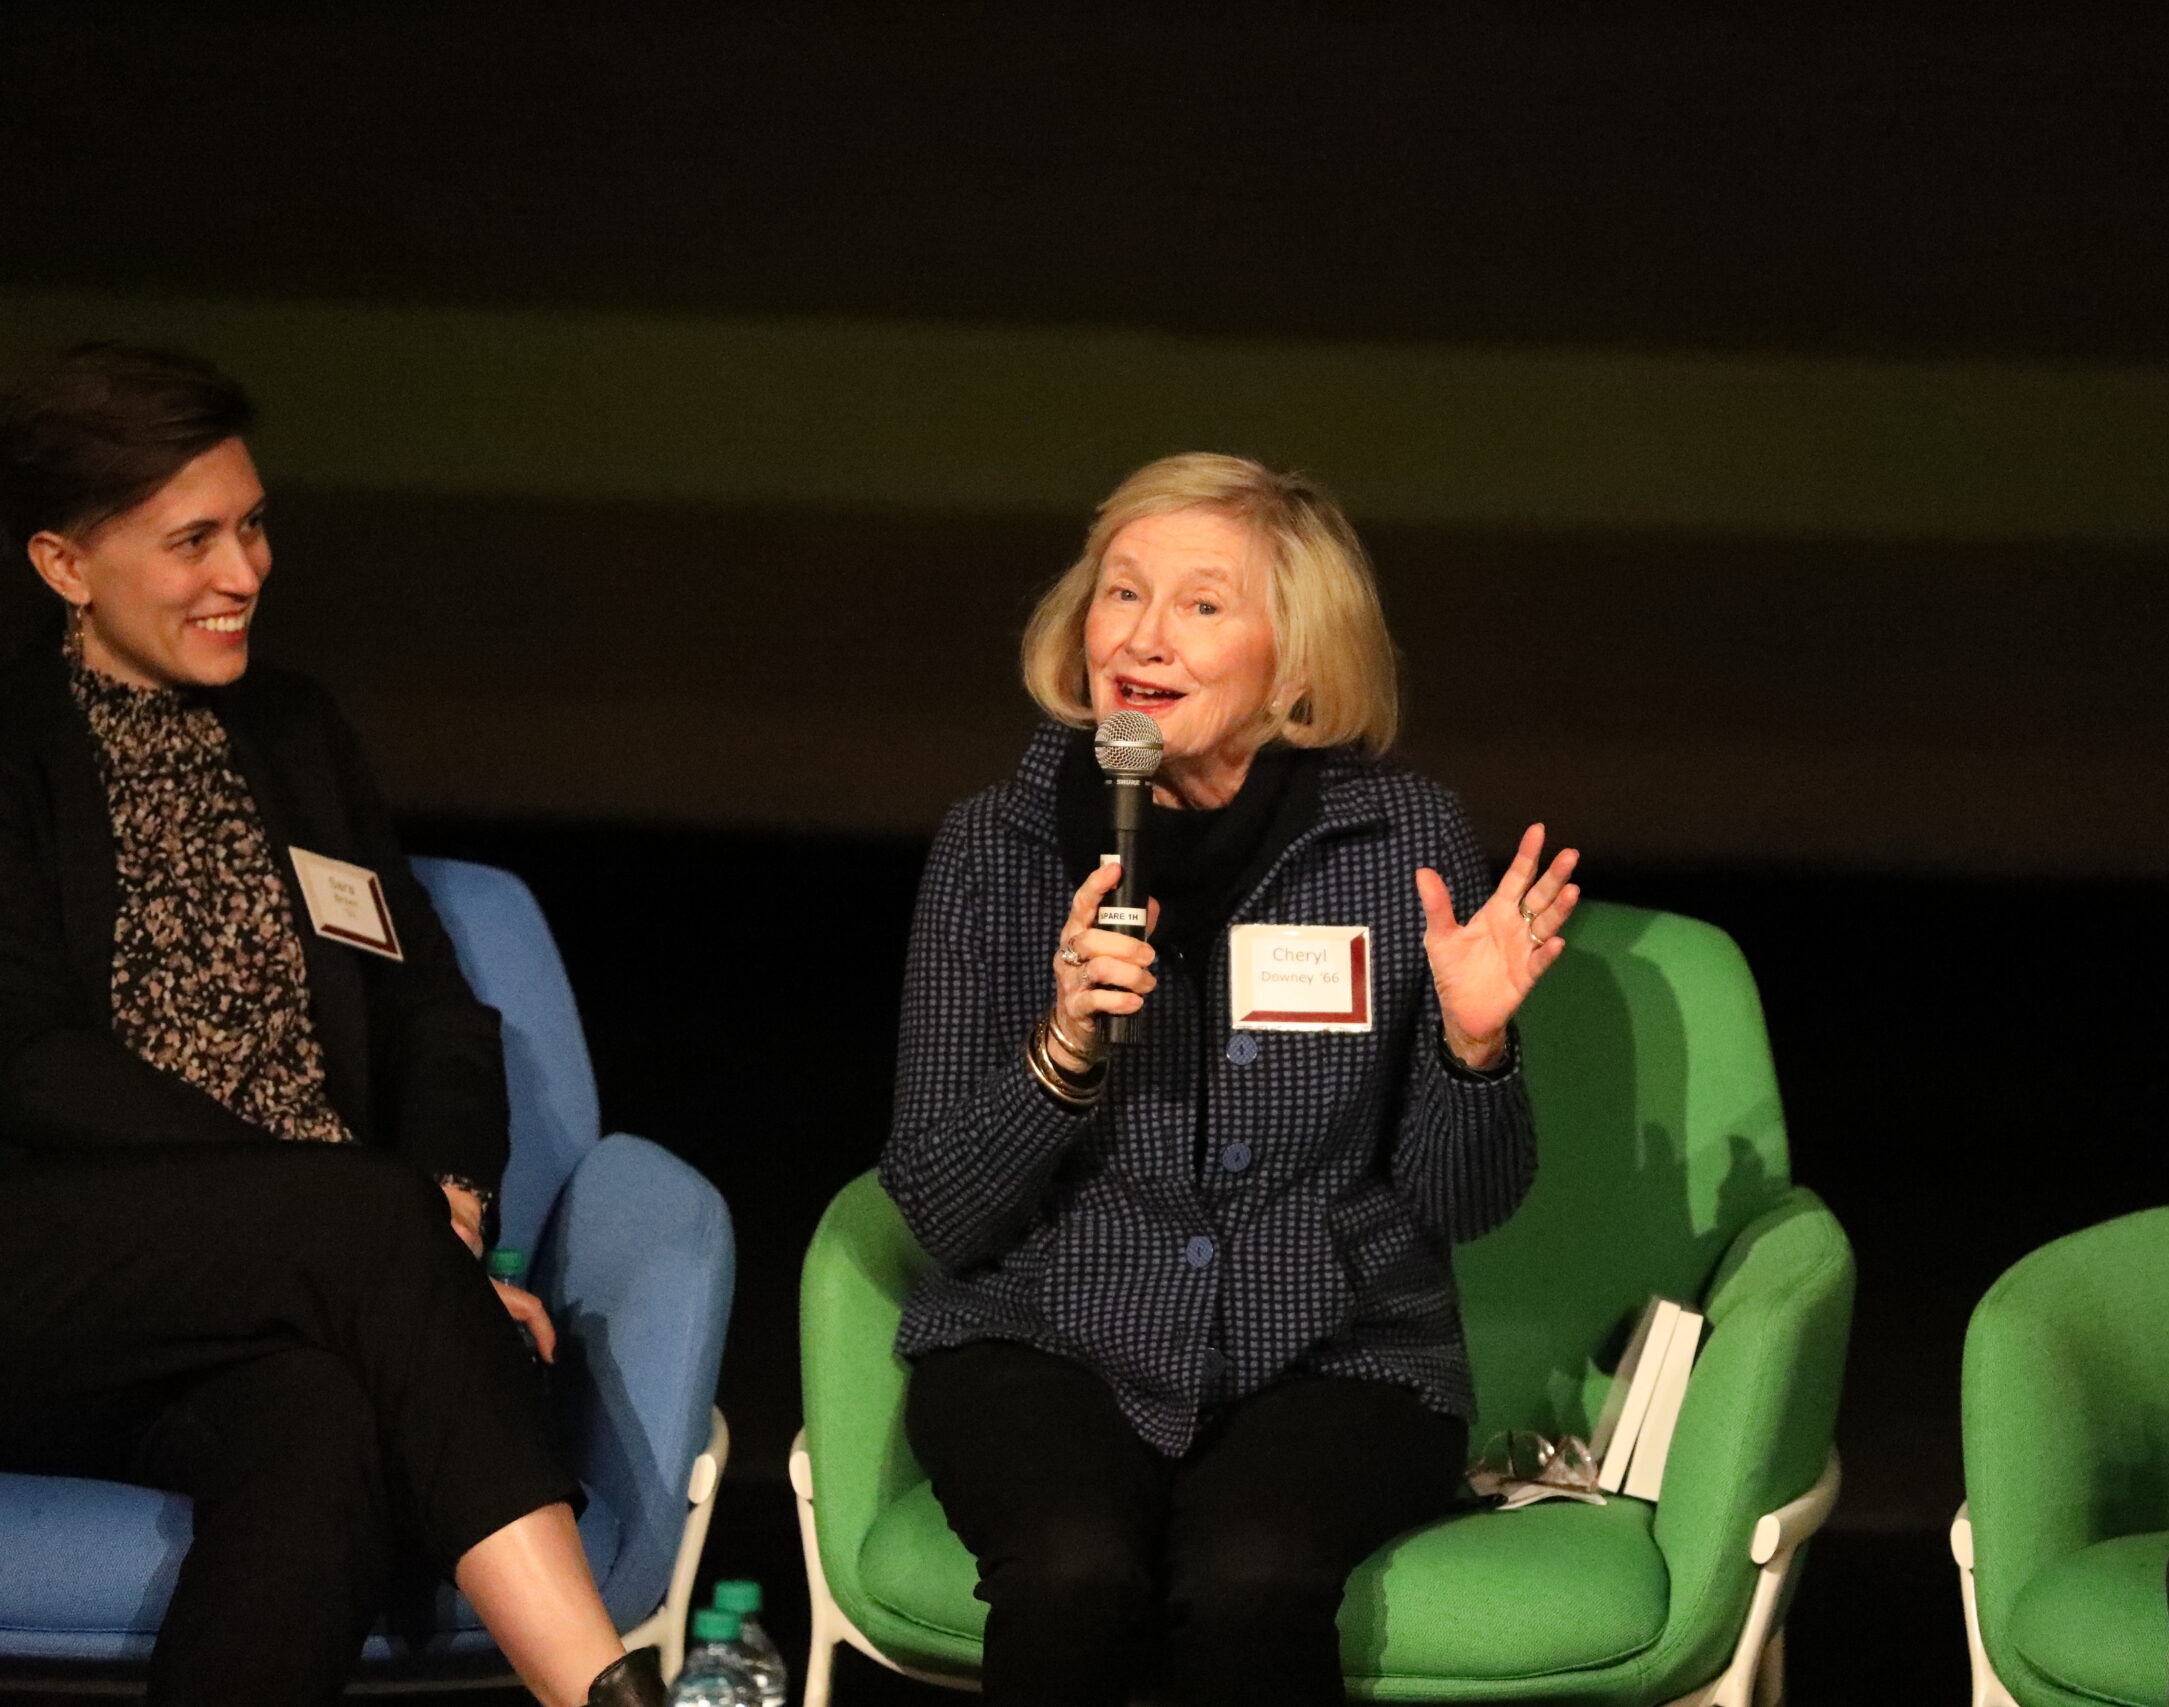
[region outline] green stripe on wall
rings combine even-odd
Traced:
[[[1009,329],[920,322],[712,318],[263,301],[191,301],[0,293],[0,361],[79,337],[120,334],[209,352],[253,385],[268,413],[260,447],[277,478],[322,489],[750,505],[893,506],[946,513],[1083,512],[1130,466],[1175,448],[1231,448],[1310,468],[1338,487],[1360,519],[1540,530],[1665,530],[1751,536],[2142,542],[2169,540],[2169,369],[1975,362],[1915,363],[1193,338],[1100,330]]]

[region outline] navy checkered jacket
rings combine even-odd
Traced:
[[[1413,871],[1428,863],[1445,874],[1463,917],[1488,898],[1493,880],[1456,797],[1406,770],[1335,751],[1322,762],[1318,812],[1237,908],[1234,922],[1371,925],[1375,1028],[1365,1035],[1231,1031],[1225,933],[1193,962],[1163,955],[1138,1042],[1119,1052],[1105,1096],[1089,1111],[1063,1106],[1028,1075],[1021,1047],[1052,998],[1051,957],[1072,897],[1056,835],[1055,782],[1066,731],[1048,723],[1032,741],[1015,777],[954,807],[937,836],[922,880],[907,963],[893,1130],[881,1158],[880,1178],[934,1264],[908,1302],[897,1345],[903,1355],[994,1337],[1077,1358],[1103,1376],[1141,1437],[1171,1457],[1188,1450],[1204,1409],[1298,1372],[1362,1377],[1409,1387],[1430,1407],[1470,1419],[1475,1404],[1451,1263],[1451,1246],[1500,1225],[1518,1206],[1535,1172],[1534,1134],[1516,1054],[1503,1072],[1477,1077],[1446,1065]]]

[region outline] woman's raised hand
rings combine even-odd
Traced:
[[[1055,1032],[1048,1041],[1065,1069],[1082,1072],[1091,1062],[1074,1045],[1081,1044],[1097,1053],[1100,1015],[1137,1013],[1157,982],[1150,968],[1157,956],[1149,942],[1095,926],[1101,903],[1120,881],[1120,865],[1111,861],[1096,869],[1077,890],[1053,960]],[[1158,921],[1158,903],[1150,902],[1148,932]]]
[[[1579,888],[1568,881],[1578,861],[1577,849],[1563,849],[1540,877],[1537,872],[1545,841],[1544,825],[1530,825],[1496,891],[1465,925],[1456,921],[1450,888],[1435,870],[1422,868],[1415,881],[1426,912],[1425,948],[1449,1047],[1464,1065],[1480,1071],[1497,1065],[1506,1052],[1506,1027],[1536,981],[1564,951],[1560,931],[1579,901]]]

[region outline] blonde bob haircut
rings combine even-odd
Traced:
[[[1050,717],[1075,728],[1093,726],[1083,632],[1104,560],[1117,534],[1136,520],[1195,509],[1217,512],[1243,524],[1268,554],[1268,607],[1275,648],[1273,679],[1279,685],[1258,721],[1258,745],[1277,739],[1305,748],[1356,744],[1376,754],[1392,746],[1399,722],[1398,667],[1367,556],[1336,501],[1303,474],[1276,472],[1253,460],[1211,453],[1184,453],[1152,462],[1130,474],[1100,506],[1080,557],[1047,589],[1027,622],[1021,649],[1022,675],[1029,694]]]

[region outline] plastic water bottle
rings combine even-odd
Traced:
[[[782,1657],[761,1626],[757,1616],[762,1607],[762,1591],[756,1581],[730,1580],[717,1583],[713,1596],[714,1609],[737,1615],[741,1626],[735,1649],[738,1664],[753,1680],[757,1688],[760,1707],[786,1707],[788,1692],[788,1673]]]
[[[517,1248],[497,1247],[488,1251],[485,1260],[486,1271],[492,1280],[524,1288],[528,1262],[528,1252]],[[540,1363],[539,1352],[533,1333],[525,1323],[516,1323],[517,1329],[532,1358]]]
[[[736,1614],[703,1608],[692,1616],[693,1645],[688,1651],[671,1696],[672,1707],[761,1707],[759,1687],[736,1658],[742,1623]]]

